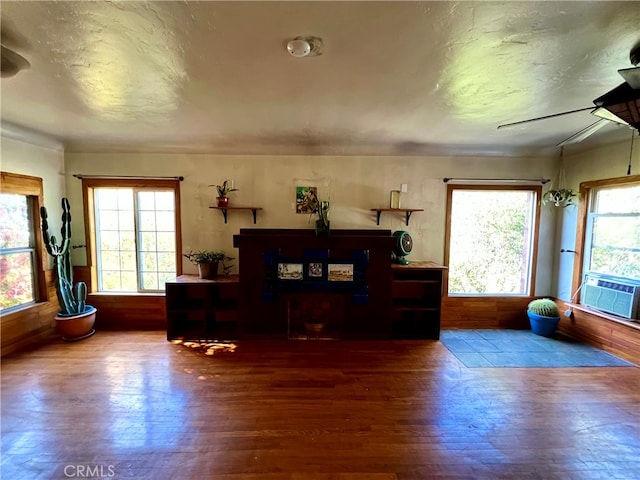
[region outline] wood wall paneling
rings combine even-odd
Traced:
[[[441,329],[530,329],[526,312],[528,303],[536,297],[471,297],[445,296],[442,301]]]
[[[166,329],[165,294],[107,294],[101,293],[99,294],[88,294],[87,303],[97,308],[96,321],[96,330],[143,330]]]
[[[52,270],[48,270],[44,272],[47,288],[47,300],[19,310],[5,314],[0,317],[1,348],[0,355],[4,356],[24,350],[48,341],[55,337],[56,331],[54,318],[59,310],[53,280]]]
[[[589,344],[640,365],[640,325],[603,314],[590,311],[587,307],[575,305],[561,300],[556,300],[562,313],[570,307],[573,313],[570,319],[562,315],[558,330],[562,333],[579,341]]]

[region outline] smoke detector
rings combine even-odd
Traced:
[[[308,56],[316,56],[321,54],[321,48],[323,43],[321,38],[310,36],[306,37],[302,36],[298,36],[291,40],[287,44],[287,50],[289,54],[295,57],[300,58]]]

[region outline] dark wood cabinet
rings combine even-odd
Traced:
[[[240,229],[240,233],[234,236],[234,246],[239,249],[240,296],[239,313],[240,334],[244,337],[257,337],[294,338],[299,336],[290,329],[306,315],[305,311],[323,299],[322,308],[329,304],[333,315],[331,339],[391,338],[391,253],[395,240],[390,230],[331,230],[329,235],[318,236],[313,229]],[[335,278],[330,272],[342,266],[351,270],[346,279]],[[280,268],[295,268],[298,273],[291,278],[281,274]]]
[[[237,338],[239,282],[237,275],[221,276],[212,280],[201,279],[195,275],[182,275],[172,282],[167,282],[166,291],[167,340],[228,340]]]
[[[440,333],[440,321],[443,280],[446,267],[430,262],[411,262],[407,265],[392,265],[392,314],[393,336],[397,338],[424,339],[439,339]]]
[[[221,276],[211,280],[201,279],[195,275],[183,275],[166,284],[167,340],[234,340],[241,337],[311,338],[305,330],[305,319],[319,313],[330,319],[324,332],[316,338],[383,338],[438,339],[440,334],[440,320],[443,278],[447,268],[431,262],[411,262],[407,265],[391,265],[390,252],[394,240],[389,231],[373,232],[332,232],[331,238],[317,238],[313,232],[274,231],[282,235],[273,235],[271,231],[242,230],[235,240],[241,251],[240,275]],[[299,280],[280,279],[276,267],[283,262],[298,264],[302,269]],[[351,265],[353,277],[346,281],[332,281],[325,270],[330,266],[341,265]],[[318,267],[318,278],[311,274],[310,266]],[[331,315],[325,315],[327,308]]]

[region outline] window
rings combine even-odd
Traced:
[[[42,284],[44,277],[41,261],[41,247],[38,209],[42,195],[42,180],[38,178],[12,174],[2,172],[2,193],[0,193],[0,251],[0,310],[3,314],[34,303],[40,299],[41,293],[46,290]]]
[[[588,210],[586,218],[584,258],[583,273],[595,273],[640,280],[640,182],[597,186],[590,189],[588,195]]]
[[[486,186],[448,185],[448,200],[445,263],[449,266],[448,291],[450,295],[532,295],[535,273],[535,261],[537,254],[537,233],[539,219],[538,202],[542,187],[517,186],[511,187]]]
[[[166,281],[174,280],[180,269],[179,234],[179,181],[167,180],[124,180],[86,179],[84,183],[87,190],[90,228],[94,233],[89,244],[91,262],[96,268],[97,290],[103,292],[151,292],[164,291]]]

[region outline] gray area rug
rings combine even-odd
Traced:
[[[635,366],[634,364],[594,347],[576,342],[557,333],[553,338],[539,336],[528,330],[446,330],[441,332],[440,341],[468,368],[523,367],[584,367]]]

